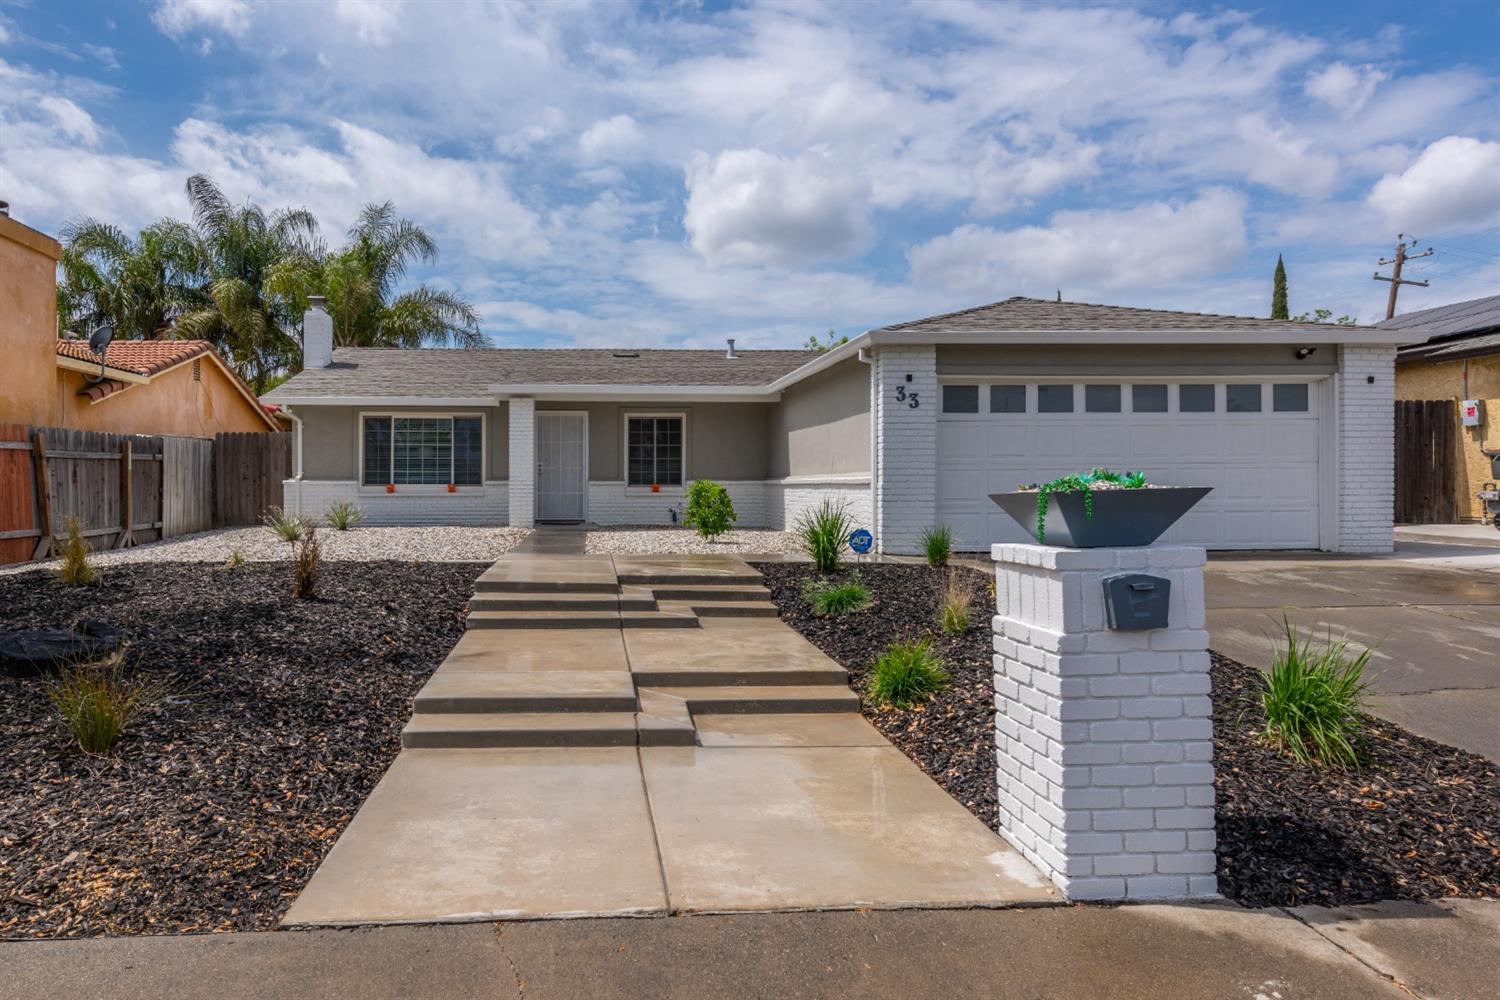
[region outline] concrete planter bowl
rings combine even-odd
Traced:
[[[1078,548],[1149,546],[1197,503],[1212,490],[1207,487],[1148,487],[1136,489],[1109,489],[1092,491],[1093,516],[1088,518],[1083,491],[1050,493],[1041,539],[1037,538],[1037,491],[1027,491],[993,494],[989,497],[1037,540],[1049,545]]]

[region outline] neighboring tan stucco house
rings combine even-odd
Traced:
[[[1500,295],[1407,313],[1379,324],[1380,328],[1400,332],[1407,342],[1398,352],[1396,370],[1396,400],[1480,400],[1483,406],[1480,425],[1459,427],[1456,437],[1458,473],[1452,485],[1457,509],[1464,520],[1478,520],[1482,512],[1477,493],[1487,483],[1497,479],[1492,461],[1500,453],[1500,325]]]
[[[62,247],[54,239],[21,224],[0,211],[0,356],[4,356],[4,373],[0,380],[0,423],[49,425],[55,412],[55,364],[52,346],[57,335],[56,291],[56,270]]]
[[[1301,548],[1376,553],[1392,549],[1392,411],[1395,334],[1374,328],[1310,324],[1014,298],[978,308],[872,330],[829,352],[728,350],[332,350],[331,321],[317,304],[305,317],[305,369],[265,397],[288,408],[296,427],[295,475],[285,484],[286,506],[317,516],[337,499],[355,499],[373,523],[531,524],[542,521],[667,525],[680,510],[684,485],[697,477],[718,480],[731,492],[743,527],[784,528],[826,496],[847,503],[858,524],[873,529],[881,552],[913,552],[923,529],[938,522],[952,526],[964,550],[1022,537],[987,495],[1099,465],[1145,470],[1154,482],[1215,488],[1166,538],[1218,548]]]

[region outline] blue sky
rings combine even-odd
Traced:
[[[1402,310],[1500,292],[1500,8],[1492,3],[1261,3],[1254,6],[728,3],[494,4],[216,0],[88,3],[0,0],[0,192],[18,219],[48,232],[83,214],[131,227],[185,212],[184,179],[206,171],[237,199],[312,208],[334,243],[364,202],[388,200],[439,236],[443,260],[420,278],[459,289],[477,305],[496,344],[712,345],[731,335],[747,346],[786,346],[833,327],[843,333],[1019,294],[1263,316],[1277,253],[1287,257],[1293,312],[1321,307],[1378,320],[1387,290],[1370,276],[1402,230],[1438,251],[1411,268],[1433,286],[1402,291]]]

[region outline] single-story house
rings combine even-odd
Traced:
[[[1394,397],[1399,400],[1430,400],[1479,401],[1477,423],[1462,425],[1462,415],[1455,409],[1454,421],[1460,423],[1455,437],[1456,451],[1452,487],[1456,509],[1462,519],[1478,519],[1482,513],[1477,494],[1486,483],[1497,480],[1493,459],[1500,456],[1500,365],[1500,294],[1407,313],[1379,324],[1379,328],[1400,332],[1405,338],[1397,354]]]
[[[986,495],[1096,466],[1143,469],[1155,483],[1214,486],[1214,492],[1174,528],[1168,539],[1220,548],[1273,548],[1376,552],[1392,548],[1393,366],[1398,334],[1384,330],[1018,298],[872,330],[824,353],[786,350],[654,350],[545,349],[429,350],[332,349],[331,321],[316,302],[305,319],[305,369],[265,397],[287,408],[296,428],[294,477],[285,484],[286,506],[316,516],[336,499],[355,499],[372,523],[475,523],[529,526],[538,521],[667,524],[679,515],[684,485],[697,477],[722,481],[734,498],[742,527],[784,528],[825,496],[843,501],[888,554],[914,551],[923,528],[945,522],[969,551],[1022,535]]]
[[[209,342],[200,340],[161,340],[113,341],[99,358],[85,341],[59,338],[55,343],[57,400],[53,426],[131,434],[156,434],[207,437],[223,432],[272,432],[284,430],[272,409],[261,404],[248,384],[225,363]]]

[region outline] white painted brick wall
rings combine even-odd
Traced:
[[[909,554],[918,552],[920,533],[933,524],[936,516],[937,436],[938,390],[935,347],[928,345],[879,347],[875,353],[874,431],[876,438],[877,490],[874,513],[877,550],[891,554]],[[919,405],[913,408],[908,397],[916,392]],[[904,401],[895,398],[903,386],[908,399]]]
[[[993,621],[999,804],[1002,835],[1045,872],[1069,899],[1151,899],[1204,897],[1217,895],[1209,663],[1202,582],[1205,550],[1183,545],[1125,549],[1065,549],[1031,544],[994,545],[998,613]],[[1170,579],[1169,628],[1151,631],[1110,631],[1105,616],[1102,579],[1123,572],[1141,572]]]
[[[529,528],[534,525],[535,507],[535,401],[529,398],[510,398],[509,403],[508,426],[509,471],[509,509],[512,516],[511,526]]]
[[[873,507],[869,479],[865,477],[818,479],[799,478],[793,479],[766,481],[768,513],[772,519],[768,527],[792,530],[803,513],[817,509],[825,498],[845,504],[854,526],[874,530]]]
[[[1339,370],[1335,378],[1337,396],[1338,444],[1338,551],[1355,553],[1379,553],[1393,550],[1394,484],[1394,346],[1341,346]]]
[[[358,504],[365,514],[363,523],[370,525],[445,525],[490,526],[507,524],[508,515],[508,489],[505,481],[487,481],[481,491],[466,490],[452,494],[397,490],[393,495],[380,492],[361,491],[355,481],[301,480],[283,481],[284,509],[322,521],[331,505],[338,500],[351,500]]]
[[[670,511],[675,508],[680,522],[684,505],[684,488],[665,486],[657,493],[638,487],[627,487],[623,481],[590,481],[588,485],[589,506],[588,521],[602,525],[668,525],[672,523]],[[766,505],[766,481],[719,481],[730,494],[738,517],[737,526],[747,528],[760,528],[769,526]]]

